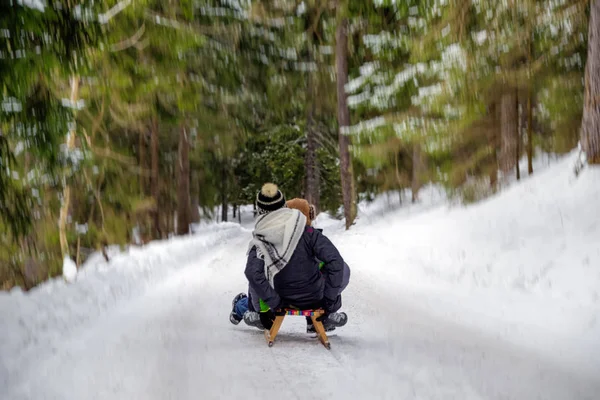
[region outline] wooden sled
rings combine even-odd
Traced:
[[[273,346],[276,337],[286,315],[310,317],[317,333],[317,336],[322,344],[329,350],[331,347],[329,340],[327,336],[322,322],[317,320],[317,319],[325,313],[323,309],[311,310],[298,310],[286,308],[281,315],[277,315],[270,330],[265,329],[264,333],[269,347]]]

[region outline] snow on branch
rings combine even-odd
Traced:
[[[379,66],[377,62],[368,62],[360,67],[360,75],[356,78],[346,83],[345,88],[346,93],[349,94],[353,93],[361,87],[373,73],[377,70]]]
[[[140,28],[134,35],[129,38],[125,40],[110,46],[111,51],[116,52],[121,51],[136,45],[145,32],[145,23]]]
[[[106,13],[98,15],[98,21],[103,24],[107,24],[106,23],[120,12],[122,11],[131,4],[131,0],[124,0],[122,1],[121,1],[106,12]]]
[[[386,124],[386,117],[380,116],[366,121],[362,121],[355,125],[351,126],[346,126],[340,127],[340,133],[346,135],[352,135],[360,133],[366,131],[372,131],[379,127],[380,127]]]
[[[36,9],[42,12],[46,11],[45,10],[45,5],[43,1],[41,0],[19,0],[16,2],[20,5],[34,9]]]
[[[14,113],[21,112],[22,110],[22,103],[17,99],[13,97],[8,97],[2,101],[2,111],[6,113]]]

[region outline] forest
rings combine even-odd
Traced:
[[[480,201],[533,173],[536,156],[565,154],[579,147],[583,165],[600,163],[600,0],[271,0],[87,0],[1,0],[0,9],[0,289],[19,286],[27,290],[60,273],[66,256],[80,266],[92,252],[103,251],[109,246],[137,246],[176,235],[188,235],[201,220],[225,221],[239,215],[239,207],[253,203],[262,183],[274,181],[289,198],[301,197],[341,220],[350,230],[357,213],[357,203],[394,191],[402,201],[419,202],[419,188],[438,184],[463,205]]]

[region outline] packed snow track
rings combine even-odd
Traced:
[[[374,281],[369,266],[355,266],[350,286],[345,293],[345,308],[350,318],[349,323],[331,336],[332,350],[328,351],[315,339],[306,335],[304,318],[287,317],[274,348],[268,348],[260,331],[242,324],[235,326],[227,321],[232,297],[245,289],[244,267],[249,231],[238,227],[238,233],[225,239],[140,295],[90,321],[47,351],[38,351],[39,359],[12,373],[1,398],[13,400],[32,399],[112,399],[265,399],[270,397],[300,399],[595,399],[600,391],[598,378],[584,371],[571,368],[488,334],[430,315],[418,306],[423,295],[406,293],[395,285],[386,286]]]

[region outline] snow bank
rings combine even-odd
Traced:
[[[577,370],[597,371],[600,347],[600,168],[586,167],[577,178],[572,169],[578,154],[572,153],[485,201],[467,206],[439,205],[443,195],[429,189],[429,193],[421,196],[421,204],[400,204],[398,198],[381,196],[375,202],[361,204],[356,225],[349,231],[345,231],[343,221],[335,221],[324,215],[317,218],[317,223],[338,247],[354,272],[350,287],[356,285],[359,291],[368,286],[377,288],[383,293],[394,293],[395,301],[414,302],[414,308],[447,321],[482,331],[501,341],[518,344],[522,348],[531,349]],[[352,298],[344,302],[352,307]]]
[[[87,321],[93,319],[114,308],[122,301],[144,293],[146,288],[196,260],[207,252],[209,248],[230,237],[239,235],[242,230],[237,224],[229,223],[205,224],[192,236],[174,238],[160,242],[152,242],[143,247],[131,247],[128,251],[115,255],[108,263],[99,255],[93,255],[78,271],[75,284],[69,284],[61,277],[49,281],[27,292],[22,292],[18,287],[9,292],[0,292],[0,387],[6,387],[6,382],[25,360],[42,350],[48,351]]]
[[[77,267],[74,261],[72,260],[67,256],[66,256],[63,261],[63,265],[62,274],[66,282],[71,283],[75,281],[77,274]]]
[[[577,155],[573,152],[554,165],[515,185],[488,200],[466,207],[445,206],[407,219],[408,210],[402,209],[385,215],[385,219],[361,216],[356,228],[347,235],[338,235],[335,240],[359,262],[372,263],[373,258],[386,267],[381,270],[389,277],[406,283],[428,285],[444,283],[465,285],[471,288],[493,288],[532,293],[551,298],[558,298],[582,305],[600,307],[600,175],[600,169],[587,167],[577,179],[572,168]],[[377,240],[366,241],[365,237],[377,237]],[[356,247],[363,249],[357,254]]]

